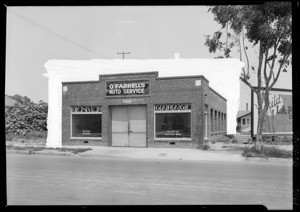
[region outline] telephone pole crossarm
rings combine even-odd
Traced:
[[[127,54],[131,54],[131,52],[125,53],[127,52],[120,52],[122,53],[117,52],[117,54],[122,54],[123,55],[123,59],[124,59],[124,55]]]

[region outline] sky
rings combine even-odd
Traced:
[[[211,35],[221,28],[219,24],[213,20],[213,15],[207,11],[209,7],[203,6],[90,6],[70,7],[56,6],[27,7],[7,7],[6,50],[6,64],[5,93],[11,95],[18,94],[28,97],[35,102],[42,100],[48,103],[48,79],[42,75],[47,72],[43,65],[51,59],[79,60],[102,59],[121,59],[122,55],[116,52],[131,52],[125,55],[125,59],[165,59],[174,58],[174,53],[179,52],[181,58],[201,58],[214,59],[218,54],[210,54],[205,44],[205,35]],[[246,103],[250,103],[250,89],[241,82],[241,89],[240,110],[246,110]],[[286,73],[282,73],[276,87],[292,89],[291,69]],[[252,52],[249,56],[251,61],[257,61],[256,51],[254,47]]]

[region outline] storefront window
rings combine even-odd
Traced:
[[[191,114],[189,113],[157,113],[156,116],[156,138],[191,138],[191,125],[190,127],[191,121]]]
[[[71,109],[71,127],[72,131],[71,133],[71,137],[76,138],[80,137],[83,138],[101,138],[102,136],[102,120],[101,107],[77,107]]]
[[[155,110],[155,138],[172,138],[176,139],[180,138],[185,139],[190,139],[191,137],[191,104],[158,104],[160,105],[155,105],[154,112]]]

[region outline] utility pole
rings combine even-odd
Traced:
[[[130,54],[130,52],[126,53],[127,52],[120,52],[122,53],[117,52],[117,54],[122,54],[123,56],[123,60],[124,58],[125,53],[126,54]]]

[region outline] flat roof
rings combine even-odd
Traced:
[[[140,72],[132,73],[134,72],[130,73],[123,73],[107,74],[103,74],[99,75],[99,79],[100,77],[104,77],[119,76],[138,75],[148,75],[150,74],[158,76],[158,72],[156,71],[152,71],[154,72]]]
[[[108,74],[103,74],[99,75],[99,79],[101,77],[109,77],[120,76],[145,75],[149,75],[151,74],[156,75],[156,79],[159,80],[179,79],[185,78],[183,79],[192,78],[201,78],[209,82],[208,78],[207,80],[203,75],[198,75],[180,76],[176,76],[162,77],[158,77],[158,72],[156,71],[152,72],[146,72],[130,73],[126,73]],[[80,83],[78,84],[85,83],[95,83],[100,81],[70,81],[68,82],[61,82],[64,84],[69,84]]]

